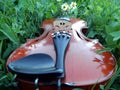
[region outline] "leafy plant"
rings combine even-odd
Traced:
[[[16,82],[14,81],[15,77],[10,73],[7,73],[5,68],[6,64],[5,60],[0,59],[0,90],[7,90],[5,89],[10,90],[12,90],[14,85],[14,87],[17,86]]]

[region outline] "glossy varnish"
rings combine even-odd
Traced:
[[[62,79],[62,83],[68,85],[67,87],[67,90],[68,90],[68,88],[71,90],[74,87],[82,87],[86,89],[88,88],[86,87],[90,87],[95,84],[98,83],[98,84],[103,83],[110,79],[112,75],[113,75],[115,71],[115,67],[116,63],[115,59],[111,52],[105,51],[107,52],[99,53],[98,54],[98,50],[103,50],[104,48],[99,42],[97,39],[90,39],[86,37],[83,33],[84,31],[82,30],[87,30],[87,27],[86,22],[80,19],[78,19],[72,18],[71,21],[72,25],[72,29],[70,30],[64,31],[70,33],[71,33],[71,39],[67,48],[67,51],[65,57],[65,78]],[[41,28],[45,29],[44,30],[43,34],[41,36],[31,40],[29,40],[24,44],[13,52],[10,56],[7,62],[8,65],[11,62],[18,60],[18,59],[31,54],[38,53],[44,53],[49,55],[55,60],[56,60],[56,56],[52,38],[52,33],[56,32],[53,26],[53,23],[55,19],[49,19],[51,20],[46,20],[42,23]],[[22,80],[18,78],[18,82],[19,80],[21,83],[21,85],[26,85],[26,87],[30,88],[33,83],[28,81]],[[62,90],[65,90],[66,87],[65,86],[61,87],[65,89]],[[72,87],[68,87],[69,86],[73,86]],[[50,87],[49,88],[50,90]]]

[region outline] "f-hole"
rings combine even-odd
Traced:
[[[78,32],[76,31],[77,36],[82,39]]]

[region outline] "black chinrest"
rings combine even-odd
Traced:
[[[52,57],[46,54],[38,53],[36,54],[29,55],[16,61],[12,62],[8,65],[9,70],[14,73],[18,74],[31,75],[35,75],[33,76],[37,75],[37,76],[46,74],[50,74],[55,76],[56,75],[62,74],[64,72],[62,71],[64,70],[55,68],[55,62],[52,58]]]

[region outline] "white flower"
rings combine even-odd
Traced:
[[[73,9],[76,9],[77,7],[77,3],[75,2],[71,2],[70,6],[72,10]]]
[[[69,5],[66,3],[65,3],[61,5],[61,9],[64,11],[67,11],[69,9]]]
[[[62,0],[57,0],[59,2]]]

